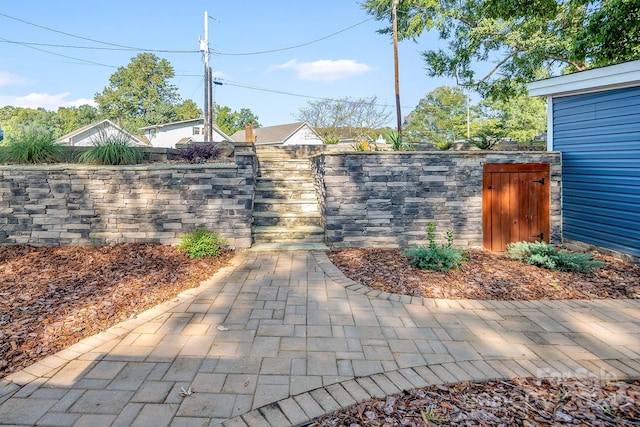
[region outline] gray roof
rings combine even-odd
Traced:
[[[254,133],[257,144],[277,143],[281,143],[284,141],[307,123],[304,122],[293,123],[273,126],[255,128]],[[240,130],[231,135],[232,139],[237,142],[245,142],[245,130]]]

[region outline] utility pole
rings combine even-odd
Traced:
[[[398,54],[398,45],[397,22],[397,7],[400,0],[393,0],[392,7],[392,15],[393,35],[394,57],[395,85],[396,110],[397,120],[397,129],[399,135],[402,131],[402,118],[400,100],[399,75]]]
[[[200,50],[203,54],[204,60],[204,104],[203,108],[204,116],[204,138],[205,142],[209,142],[209,136],[211,133],[211,127],[209,107],[209,93],[210,89],[209,80],[209,54],[208,31],[208,12],[204,11],[204,39],[200,39]]]
[[[210,66],[208,69],[208,81],[209,91],[208,110],[209,130],[208,137],[208,141],[213,142],[213,128],[214,124],[213,117],[213,91],[214,93],[213,81],[212,70]]]

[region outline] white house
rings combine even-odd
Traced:
[[[204,118],[193,119],[144,127],[140,129],[144,137],[154,147],[174,148],[183,144],[195,141],[204,142]],[[212,142],[233,141],[232,138],[227,135],[221,130],[217,126],[213,125]]]
[[[148,146],[145,142],[139,138],[127,132],[109,120],[107,119],[88,125],[61,137],[56,140],[57,143],[70,146],[92,146],[96,142],[105,141],[111,139],[128,141],[130,145],[139,146]]]
[[[253,129],[254,137],[253,142],[257,145],[287,146],[294,145],[322,145],[323,143],[321,138],[313,128],[305,122],[298,122],[289,124],[257,128]],[[234,141],[239,142],[246,141],[246,130],[241,130],[230,136]]]

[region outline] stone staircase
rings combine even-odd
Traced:
[[[251,250],[329,250],[324,243],[324,229],[321,224],[321,217],[309,160],[309,150],[301,148],[273,147],[258,147],[256,149],[259,164],[254,203],[252,233],[254,242]]]

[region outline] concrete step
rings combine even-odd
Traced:
[[[317,197],[315,189],[308,190],[292,188],[286,188],[260,189],[256,188],[256,197],[267,199],[275,199],[279,200],[296,199],[317,203]]]
[[[260,168],[258,171],[258,176],[263,178],[280,179],[285,179],[306,180],[310,182],[313,182],[312,174],[310,170],[294,169],[281,169],[283,168],[264,169]]]
[[[290,159],[275,158],[271,159],[259,159],[259,169],[281,169],[304,170],[311,170],[310,162],[306,159]]]
[[[253,217],[253,222],[254,226],[277,226],[281,227],[300,226],[308,226],[321,227],[321,214],[317,212],[254,212]]]
[[[302,242],[297,243],[258,243],[253,245],[248,251],[251,252],[273,252],[296,251],[329,251],[330,249],[324,243]]]
[[[313,212],[318,212],[318,205],[316,200],[294,199],[277,199],[256,197],[254,200],[254,212],[306,212],[304,213]]]
[[[299,243],[303,242],[312,243],[324,243],[324,230],[322,227],[304,226],[280,227],[276,226],[260,227],[254,226],[252,229],[253,238],[255,243]]]

